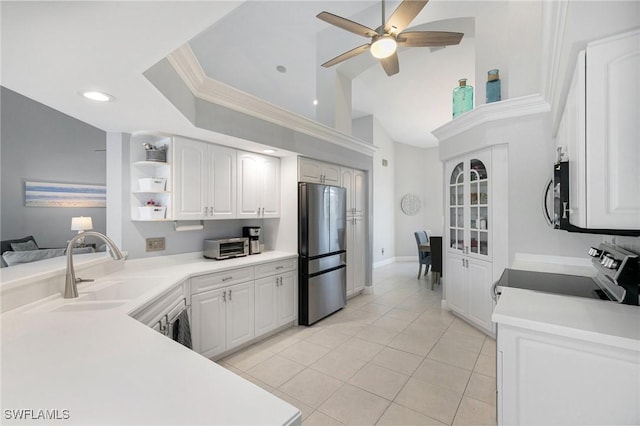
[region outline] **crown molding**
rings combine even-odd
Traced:
[[[167,59],[195,97],[299,132],[372,157],[377,147],[318,122],[275,105],[257,97],[234,88],[219,81],[208,77],[200,65],[189,45],[185,44],[170,54]]]
[[[432,133],[438,140],[441,143],[455,136],[489,122],[526,116],[534,114],[544,113],[550,111],[550,105],[539,94],[535,94],[477,106],[476,108],[461,115],[442,126],[432,131]]]

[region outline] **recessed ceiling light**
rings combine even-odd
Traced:
[[[264,148],[263,153],[270,154],[272,154],[276,152],[276,150],[272,149],[265,149]]]
[[[316,106],[318,105],[318,100],[316,99],[313,100],[313,105]]]
[[[285,73],[287,72],[287,68],[286,67],[282,65],[278,65],[276,68],[277,71],[281,73]]]
[[[108,94],[102,92],[94,91],[85,91],[81,93],[85,98],[96,101],[101,102],[107,102],[112,101],[116,98]]]

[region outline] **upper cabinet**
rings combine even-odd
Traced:
[[[578,227],[589,229],[640,230],[640,175],[637,170],[640,159],[640,122],[638,115],[640,108],[640,31],[636,30],[631,32],[590,43],[579,55],[571,86],[557,136],[557,143],[568,156],[570,179],[570,223]]]
[[[132,143],[131,216],[133,220],[199,220],[280,217],[280,159],[237,150],[227,147],[177,136],[153,136],[145,135],[136,135],[136,143]],[[167,157],[172,162],[144,161],[143,143],[149,143],[154,146],[170,146]]]
[[[364,171],[346,168],[341,168],[341,179],[342,185],[346,190],[346,199],[347,215],[352,216],[359,216],[363,215],[366,209],[366,176]]]
[[[238,152],[237,157],[237,218],[267,218],[280,216],[280,162],[278,158],[265,156],[246,152]]]
[[[341,182],[341,170],[340,166],[334,164],[326,163],[302,157],[300,156],[298,166],[299,168],[298,173],[299,181],[302,182],[317,183],[340,186]]]
[[[236,217],[236,150],[203,142],[181,138],[175,138],[174,145],[174,161],[175,165],[174,180],[176,190],[174,199],[175,209],[174,219],[183,220],[217,219],[232,218]]]

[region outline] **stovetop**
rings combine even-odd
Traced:
[[[497,284],[498,291],[505,287],[511,287],[564,295],[599,299],[610,300],[600,288],[594,279],[590,277],[531,271],[510,269],[506,268]]]

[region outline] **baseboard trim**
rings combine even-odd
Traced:
[[[396,258],[394,256],[393,258],[385,259],[374,263],[373,266],[374,269],[387,265],[391,264],[396,262]]]
[[[398,256],[400,257],[395,257],[396,262],[417,262],[418,260],[416,256]]]
[[[373,286],[365,286],[361,293],[362,294],[366,294],[368,295],[373,294]]]

